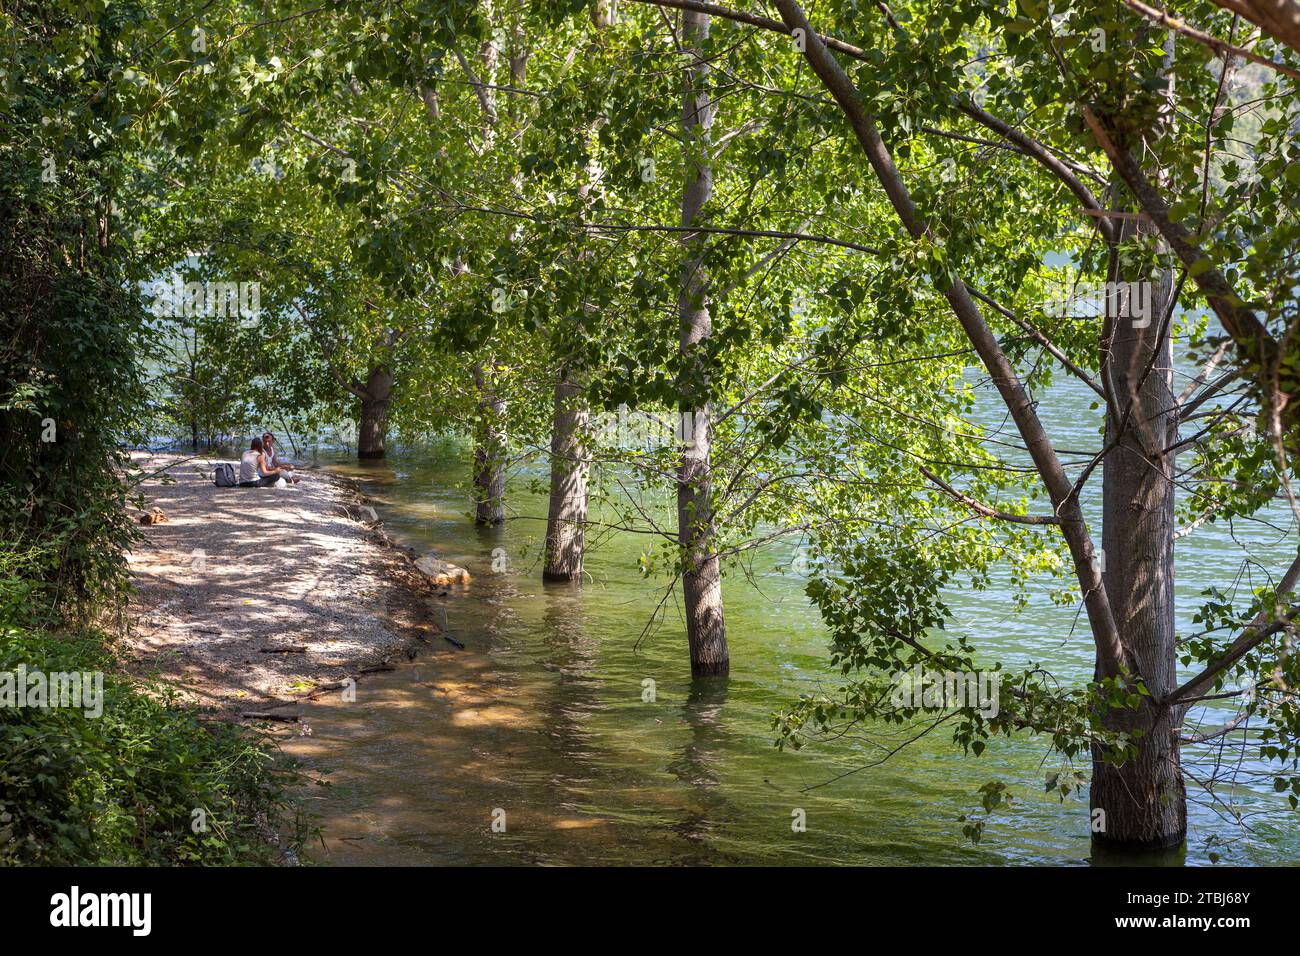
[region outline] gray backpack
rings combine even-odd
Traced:
[[[236,484],[236,478],[233,466],[227,463],[223,463],[216,466],[214,477],[214,484],[218,487],[234,487]]]

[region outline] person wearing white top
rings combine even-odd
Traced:
[[[253,438],[249,450],[243,453],[240,460],[238,486],[244,488],[273,486],[280,476],[279,470],[266,460],[262,441],[258,438]]]
[[[274,446],[275,438],[271,433],[265,431],[261,440],[264,454],[269,465],[277,469],[286,479],[295,484],[301,481],[300,476],[294,474],[295,468],[292,464],[280,461]]]

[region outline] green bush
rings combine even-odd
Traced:
[[[283,846],[296,853],[305,833],[302,818],[285,794],[297,780],[296,770],[276,759],[270,747],[247,729],[205,720],[195,709],[173,706],[148,688],[114,674],[100,634],[61,634],[10,628],[0,631],[0,672],[12,672],[23,663],[29,672],[104,672],[102,716],[92,717],[75,707],[0,707],[0,864],[80,865],[93,864],[142,865],[275,863],[282,859]]]

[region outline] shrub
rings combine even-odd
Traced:
[[[175,706],[157,689],[114,674],[102,636],[94,633],[59,634],[11,628],[0,631],[0,673],[14,671],[23,663],[29,672],[104,672],[102,716],[93,717],[77,707],[0,707],[0,864],[81,865],[91,864],[142,865],[272,863],[281,860],[284,848],[296,853],[306,832],[301,814],[285,795],[297,780],[297,770],[277,760],[271,748],[247,729],[210,721],[195,709]]]

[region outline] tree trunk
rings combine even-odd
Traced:
[[[578,384],[573,381],[571,371],[562,368],[555,390],[553,428],[551,447],[551,479],[543,581],[571,581],[582,577],[588,500],[587,485],[589,464],[583,436],[589,422],[589,413]]]
[[[560,366],[554,393],[553,428],[551,444],[550,494],[543,581],[571,581],[580,579],[583,569],[588,498],[587,489],[590,463],[582,436],[589,422],[590,413],[578,381],[580,374],[570,362]],[[593,26],[598,31],[610,25],[612,10],[608,0],[595,3],[591,9]],[[579,183],[577,193],[585,211],[594,176],[589,167],[587,177]],[[577,256],[581,263],[589,258],[588,250],[582,249]],[[588,137],[594,132],[594,126],[587,130]]]
[[[1177,400],[1172,390],[1173,353],[1169,328],[1160,329],[1173,289],[1172,273],[1165,271],[1152,284],[1150,324],[1139,329],[1120,303],[1108,357],[1103,353],[1103,374],[1110,373],[1119,417],[1132,404],[1126,428],[1103,464],[1103,577],[1121,637],[1153,696],[1163,697],[1177,687],[1174,600],[1174,455],[1165,451],[1175,442],[1178,428]],[[1177,708],[1161,707],[1146,697],[1139,708],[1102,712],[1102,724],[1109,729],[1142,734],[1136,740],[1136,754],[1117,767],[1100,747],[1094,746],[1091,803],[1094,818],[1093,841],[1101,847],[1129,850],[1169,849],[1183,844],[1186,834],[1186,794],[1180,767]],[[1106,441],[1111,443],[1120,426],[1114,409],[1107,414]],[[1124,281],[1115,254],[1109,276],[1115,282]]]
[[[198,414],[195,408],[199,394],[197,372],[198,337],[196,328],[194,334],[194,347],[190,354],[190,382],[194,397],[190,404],[190,426],[193,452],[198,452],[200,445]]]
[[[504,522],[505,470],[506,466],[505,401],[498,393],[493,378],[495,361],[489,357],[486,368],[483,364],[475,364],[473,372],[478,399],[475,429],[474,472],[475,525],[480,526],[496,526]],[[493,37],[489,36],[480,46],[481,77],[476,90],[485,125],[483,139],[485,148],[490,149],[493,143],[499,118],[496,109],[495,73],[498,61],[498,51]],[[484,16],[490,23],[493,13],[491,3],[484,3]]]
[[[1152,276],[1126,274],[1118,246],[1138,233],[1155,234],[1155,227],[1125,222],[1111,248],[1107,279],[1116,284],[1135,279],[1152,281],[1147,310],[1136,310],[1121,292],[1106,314],[1117,313],[1103,329],[1100,375],[1109,379],[1113,393],[1106,421],[1106,441],[1116,445],[1103,461],[1103,580],[1121,639],[1151,694],[1135,709],[1102,710],[1102,726],[1134,735],[1136,753],[1118,765],[1094,744],[1091,795],[1093,841],[1099,847],[1129,851],[1160,850],[1182,846],[1187,835],[1186,793],[1180,765],[1180,708],[1156,705],[1151,699],[1163,699],[1177,687],[1174,576],[1175,454],[1168,451],[1177,439],[1179,416],[1173,386],[1172,335],[1163,320],[1167,312],[1172,316],[1174,285],[1173,271],[1165,269]],[[1173,122],[1173,38],[1166,34],[1164,68],[1170,99],[1156,120],[1157,128]]]
[[[680,410],[684,445],[677,475],[679,541],[684,565],[683,590],[692,673],[696,675],[726,675],[729,670],[729,657],[725,634],[720,562],[713,548],[714,529],[711,508],[711,451],[712,429],[707,360],[701,346],[712,330],[707,299],[703,234],[687,234],[684,242],[687,254],[682,270],[679,302]],[[682,226],[694,223],[712,193],[712,171],[707,152],[715,108],[708,90],[709,67],[702,54],[709,31],[709,16],[691,11],[682,12],[682,45],[694,55],[684,79],[683,122],[688,160],[687,181],[682,200]]]
[[[729,671],[729,655],[725,632],[720,561],[712,546],[714,532],[710,498],[711,408],[707,401],[693,413],[692,429],[694,441],[684,452],[678,471],[678,507],[679,539],[686,564],[683,580],[683,593],[692,673],[696,675],[726,675]]]
[[[476,365],[473,373],[479,396],[474,457],[475,524],[481,526],[495,526],[504,522],[504,507],[506,464],[506,438],[504,426],[505,400],[498,394],[487,370],[481,365]]]
[[[386,367],[379,366],[371,370],[365,388],[365,396],[361,398],[361,409],[358,442],[358,458],[363,459],[380,459],[385,457],[386,446],[387,417],[394,377]]]

